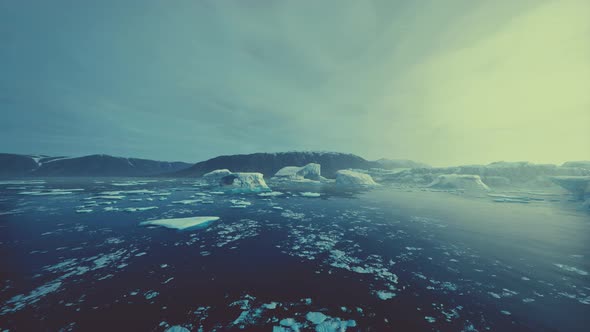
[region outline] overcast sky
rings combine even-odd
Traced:
[[[270,0],[76,1],[1,0],[0,11],[0,152],[76,155],[100,153],[168,160],[198,161],[222,154],[296,150],[326,150],[355,153],[367,158],[406,158],[437,165],[484,163],[500,160],[560,163],[567,160],[590,160],[590,0],[398,1],[389,0],[279,1]]]

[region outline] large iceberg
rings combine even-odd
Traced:
[[[232,173],[232,172],[227,169],[220,169],[209,172],[203,175],[202,178],[207,184],[212,185],[217,185],[220,183],[221,179],[234,173]]]
[[[209,185],[221,188],[222,189],[237,192],[255,192],[270,191],[270,190],[263,177],[263,173],[256,173],[238,172],[234,173],[226,169],[219,169],[205,174],[202,179]]]
[[[321,175],[321,165],[316,163],[310,163],[302,167],[292,166],[288,166],[281,169],[274,175],[273,180],[303,181],[307,180],[316,181],[320,181],[323,179]]]
[[[369,174],[362,173],[350,170],[339,170],[336,174],[336,185],[347,186],[356,186],[369,187],[378,185],[372,178]]]
[[[551,178],[552,181],[571,192],[579,199],[582,200],[586,197],[585,196],[590,194],[590,176],[557,176]]]
[[[472,191],[488,191],[489,187],[484,183],[482,181],[479,175],[451,174],[447,174],[443,175],[439,175],[432,183],[427,186],[431,188],[442,189],[458,189]]]
[[[590,161],[567,161],[569,162],[565,162],[562,166],[564,167],[577,168],[581,168],[585,169],[590,170]]]

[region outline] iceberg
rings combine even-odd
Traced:
[[[316,181],[320,181],[324,178],[321,177],[321,165],[316,163],[310,163],[302,167],[292,166],[288,166],[281,169],[274,175],[273,179],[276,180],[304,181],[307,180]]]
[[[203,175],[203,180],[208,184],[212,186],[220,187],[220,188],[234,192],[257,192],[270,191],[270,190],[263,177],[263,173],[249,172],[239,172],[233,173],[225,168],[220,170],[216,170]]]
[[[336,185],[347,186],[355,186],[368,187],[377,186],[378,184],[374,181],[370,175],[350,170],[339,170],[336,174]]]
[[[141,222],[140,225],[149,226],[160,226],[173,229],[182,230],[193,228],[198,228],[205,227],[215,221],[219,220],[221,218],[214,216],[199,216],[197,217],[178,218],[164,219],[160,219]]]
[[[590,194],[590,176],[555,176],[550,179],[555,183],[574,194],[579,200],[584,200],[586,195]]]
[[[439,175],[433,182],[428,185],[428,187],[438,189],[459,189],[471,191],[489,191],[490,189],[481,179],[479,175],[453,174],[445,174],[443,175]]]
[[[221,179],[234,173],[232,173],[232,172],[227,169],[219,169],[210,172],[203,175],[202,178],[207,184],[212,185],[218,185]]]

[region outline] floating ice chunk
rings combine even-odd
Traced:
[[[376,292],[377,297],[382,300],[388,300],[396,296],[396,294],[388,291],[381,290]]]
[[[276,191],[273,191],[269,192],[259,193],[258,196],[263,197],[273,197],[280,196],[284,195],[284,193]]]
[[[176,326],[172,326],[165,330],[165,332],[190,332],[190,330],[184,327],[178,325]]]
[[[44,180],[8,180],[6,181],[0,181],[0,185],[33,185],[44,184],[47,182]]]
[[[152,190],[143,189],[139,189],[137,190],[131,190],[111,191],[105,191],[100,193],[100,195],[114,195],[129,194],[133,195],[142,194],[152,194],[156,192]]]
[[[146,221],[140,223],[140,225],[155,226],[160,226],[169,228],[174,229],[183,230],[191,228],[204,227],[208,226],[211,223],[220,219],[219,217],[211,216],[198,216],[200,217],[176,218],[166,219],[162,219]]]
[[[56,190],[54,191],[25,191],[17,193],[20,195],[41,196],[62,195],[69,195],[75,193],[72,191],[66,191]]]
[[[278,323],[282,326],[289,327],[296,326],[297,324],[297,322],[292,318],[286,318],[284,319],[283,319]]]
[[[356,321],[353,320],[343,321],[339,318],[330,318],[315,326],[315,332],[341,332],[345,331],[349,327],[356,327]]]
[[[21,310],[26,306],[37,302],[43,297],[51,293],[55,292],[59,290],[63,282],[55,281],[50,283],[43,285],[37,288],[32,291],[27,295],[20,294],[13,297],[7,301],[5,306],[0,309],[0,315]]]
[[[131,207],[123,209],[123,211],[128,212],[138,212],[150,210],[159,208],[156,206],[150,206],[148,207]]]
[[[316,198],[321,196],[321,194],[320,193],[308,192],[301,192],[300,195],[304,197],[309,197]]]
[[[431,323],[435,323],[436,322],[436,318],[429,316],[425,316],[424,318],[427,322]]]
[[[234,320],[232,324],[235,325],[243,324],[247,319],[249,315],[249,311],[247,310],[243,310],[240,315]]]
[[[263,304],[263,307],[269,310],[273,310],[277,308],[278,303],[276,302],[269,302],[271,303]]]
[[[555,266],[565,271],[572,272],[576,273],[580,275],[588,275],[588,272],[585,271],[575,267],[562,264],[557,264],[556,262]]]
[[[157,180],[143,180],[139,181],[129,180],[131,181],[117,182],[111,183],[111,185],[116,186],[126,186],[143,185],[153,182],[157,182]]]
[[[75,213],[90,213],[94,211],[91,209],[79,209],[75,211],[77,212]]]
[[[306,315],[306,319],[312,323],[316,325],[321,323],[328,319],[329,317],[320,312],[308,312]]]
[[[198,199],[194,200],[186,200],[174,201],[171,203],[176,204],[191,205],[193,204],[202,202],[202,200]]]
[[[144,293],[144,295],[145,299],[150,300],[158,296],[159,294],[159,292],[155,291],[148,291]]]
[[[111,200],[121,200],[125,198],[125,196],[121,195],[98,195],[100,196],[96,196],[87,198],[88,199],[94,199]]]
[[[162,192],[160,193],[154,193],[150,195],[152,196],[169,196],[172,194],[169,192]]]
[[[500,312],[505,315],[511,315],[511,312],[505,310],[501,310]]]
[[[488,292],[488,294],[497,299],[500,299],[501,297],[502,296],[494,292]]]
[[[236,208],[243,208],[247,207],[251,205],[251,202],[246,201],[242,200],[235,200],[233,199],[229,201],[234,205],[231,207]]]

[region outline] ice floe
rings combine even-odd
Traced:
[[[258,196],[263,197],[275,197],[284,195],[284,193],[276,191],[270,191],[272,192],[267,192],[259,193]]]
[[[308,197],[315,198],[322,196],[321,195],[320,193],[310,192],[301,192],[300,195],[304,197]]]
[[[160,226],[173,229],[183,230],[192,228],[196,228],[205,227],[215,221],[219,220],[219,217],[211,216],[197,216],[199,217],[176,218],[164,219],[160,219],[141,222],[140,225],[151,226]]]
[[[190,205],[192,205],[197,203],[201,203],[203,201],[200,199],[195,199],[191,200],[184,200],[174,201],[171,203],[175,204]]]
[[[139,212],[151,210],[155,209],[159,209],[158,208],[157,206],[149,206],[147,207],[131,207],[125,208],[121,211],[130,212]]]
[[[589,274],[588,272],[580,269],[576,267],[566,265],[562,264],[555,263],[554,265],[559,268],[565,271],[570,272],[577,273],[577,274],[585,276]]]

